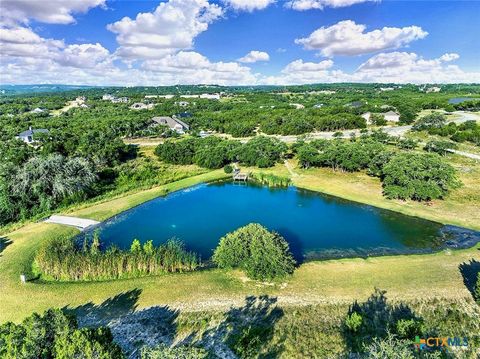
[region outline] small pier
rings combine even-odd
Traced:
[[[239,171],[235,171],[233,175],[233,180],[236,181],[242,181],[246,182],[248,180],[249,174],[247,173],[243,173]]]

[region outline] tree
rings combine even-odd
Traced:
[[[392,199],[411,199],[421,201],[443,198],[452,188],[456,188],[460,184],[456,176],[456,172],[454,168],[443,161],[439,155],[435,154],[403,153],[398,153],[383,167],[383,187],[386,197]]]
[[[304,144],[297,148],[297,157],[299,161],[300,166],[304,168],[308,168],[312,166],[316,166],[318,164],[319,160],[319,152],[315,147],[310,144],[304,143]]]
[[[41,315],[35,313],[28,317],[20,324],[8,323],[0,325],[0,358],[15,359],[19,358],[26,359],[48,358],[61,359],[79,358],[86,359],[119,359],[125,358],[119,346],[113,342],[113,338],[109,328],[103,327],[92,329],[85,328],[79,329],[75,317],[64,314],[60,309],[50,309]]]
[[[239,161],[248,166],[256,166],[263,168],[274,166],[276,162],[278,162],[287,149],[286,144],[277,139],[261,136],[257,136],[245,144],[238,155]]]
[[[448,154],[450,149],[455,149],[459,147],[454,143],[449,141],[439,140],[432,140],[428,142],[424,145],[424,150],[428,152],[434,152],[444,156]]]
[[[413,125],[412,130],[417,131],[427,130],[433,128],[439,128],[443,127],[446,123],[446,118],[443,114],[436,112],[431,113],[431,114],[424,116],[421,118]]]
[[[372,113],[370,117],[370,121],[372,125],[381,126],[383,126],[387,124],[387,122],[382,114],[376,113]]]
[[[410,150],[415,149],[417,146],[417,141],[413,139],[405,138],[399,138],[397,143],[397,147],[401,149]]]
[[[55,208],[61,203],[86,198],[96,181],[97,177],[90,162],[82,158],[67,158],[61,155],[55,154],[44,157],[33,157],[22,166],[18,168],[10,166],[0,168],[0,211],[6,214],[0,218],[0,224],[6,220],[14,220],[20,217],[26,217]]]
[[[215,250],[213,257],[213,261],[221,268],[234,268],[238,267],[244,270],[249,278],[263,280],[270,280],[293,273],[295,265],[295,261],[289,250],[289,246],[285,239],[275,232],[270,232],[261,225],[252,223],[226,235],[220,239],[220,243]]]

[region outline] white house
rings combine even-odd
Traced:
[[[130,106],[130,109],[135,110],[139,110],[152,109],[154,106],[154,104],[136,103],[135,103]]]
[[[429,93],[437,93],[441,91],[441,87],[432,86],[434,87],[430,87],[426,89],[426,92]]]
[[[397,113],[393,111],[389,111],[385,113],[384,114],[384,119],[388,122],[398,122],[400,118],[400,115]]]
[[[128,103],[129,101],[128,97],[121,97],[119,98],[114,98],[110,101],[113,103]]]
[[[112,101],[115,97],[113,95],[109,94],[106,94],[102,96],[102,100],[108,101]]]
[[[324,104],[320,103],[321,104],[316,104],[312,107],[315,108],[320,108],[324,106]]]
[[[35,134],[43,133],[47,133],[50,132],[46,129],[32,129],[32,127],[29,127],[29,129],[25,131],[20,133],[16,138],[28,144],[31,144],[35,142],[34,137]]]
[[[31,113],[42,113],[45,111],[42,109],[37,107],[37,108],[34,109],[29,112]]]
[[[202,99],[219,100],[220,100],[220,94],[216,93],[217,94],[201,94],[200,97]]]
[[[306,107],[303,104],[293,103],[288,104],[298,110],[300,109],[304,109]]]

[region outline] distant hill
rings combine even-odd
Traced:
[[[30,85],[0,85],[0,96],[17,95],[35,93],[62,92],[63,91],[75,90],[88,89],[94,86],[69,85],[51,84],[34,84]]]

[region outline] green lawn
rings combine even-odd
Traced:
[[[269,294],[278,297],[280,304],[290,306],[320,303],[350,303],[356,299],[362,300],[369,296],[375,287],[387,290],[391,299],[438,298],[461,300],[470,297],[458,266],[473,259],[480,260],[480,246],[464,250],[439,252],[435,254],[381,257],[365,259],[348,259],[306,263],[299,267],[293,276],[283,283],[263,284],[248,280],[241,272],[213,269],[184,274],[176,274],[136,279],[83,283],[43,283],[32,281],[21,285],[19,278],[20,273],[27,271],[36,250],[41,243],[54,236],[75,234],[77,230],[67,227],[42,223],[31,223],[5,236],[11,243],[0,254],[0,322],[11,320],[18,321],[34,311],[41,311],[49,307],[77,306],[91,301],[98,304],[123,292],[139,289],[141,293],[137,303],[139,307],[166,304],[174,308],[190,310],[218,310],[234,304],[241,304],[247,295]],[[221,169],[147,190],[77,209],[68,214],[102,220],[155,197],[202,182],[226,177]],[[354,176],[329,177],[322,169],[311,173],[305,173],[295,168],[301,175],[294,178],[294,182],[303,187],[321,190],[346,197],[359,190],[365,198],[356,197],[351,199],[363,199],[368,203],[373,202],[368,190],[380,191],[379,184],[369,177],[360,181]],[[285,174],[289,173],[282,164],[273,169],[264,171]],[[431,207],[416,205],[412,208],[427,210]],[[470,227],[475,228],[475,223],[464,221]],[[447,222],[455,222],[452,217]]]

